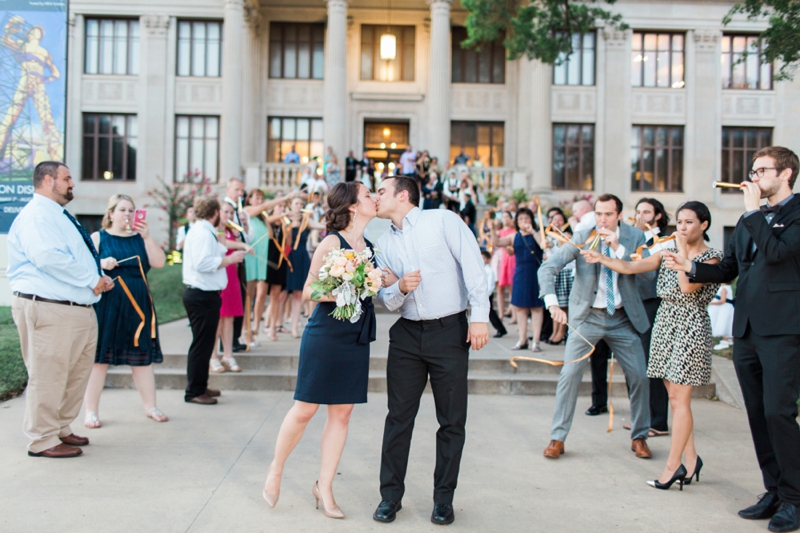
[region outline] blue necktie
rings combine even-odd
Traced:
[[[89,234],[82,226],[67,210],[63,210],[63,212],[80,233],[87,247],[90,251],[95,261],[99,273],[102,277],[103,273],[100,267],[100,260],[99,255],[93,243]]]
[[[609,316],[613,316],[616,309],[614,292],[613,275],[612,270],[603,265],[603,271],[606,288],[606,298],[607,312]],[[603,244],[604,256],[611,257],[609,246]]]

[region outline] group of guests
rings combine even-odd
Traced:
[[[647,438],[670,433],[670,452],[660,476],[647,482],[658,490],[699,482],[703,463],[696,446],[691,401],[693,387],[707,385],[711,376],[712,326],[707,308],[716,298],[727,303],[730,296],[721,286],[738,278],[733,327],[735,365],[767,494],[738,514],[745,519],[770,519],[771,532],[800,530],[800,438],[796,402],[800,391],[797,298],[800,287],[800,200],[792,192],[800,165],[796,154],[784,147],[767,147],[754,154],[750,180],[741,184],[745,209],[725,254],[706,245],[712,216],[703,202],[685,202],[675,212],[676,233],[665,235],[670,218],[658,200],[639,200],[632,226],[622,221],[623,202],[612,194],[601,194],[593,205],[577,201],[569,221],[560,209],[547,210],[547,223],[533,207],[505,203],[486,223],[497,259],[497,287],[509,287],[520,338],[514,349],[538,351],[545,306],[554,324],[551,340],[567,339],[546,458],[563,456],[587,359],[610,350],[625,372],[631,404],[631,449],[638,458],[652,458]],[[420,181],[404,175],[381,181],[377,199],[361,183],[338,183],[331,190],[327,210],[307,191],[268,200],[256,189],[245,196],[242,180],[230,179],[223,202],[213,197],[199,197],[193,206],[196,219],[183,238],[184,301],[193,335],[187,366],[186,402],[212,405],[221,392],[207,388],[217,340],[222,341],[221,367],[238,368],[232,354],[241,316],[258,320],[267,295],[271,296],[267,329],[273,339],[281,329],[285,311],[283,292],[301,292],[291,299],[294,311],[310,297],[311,275],[332,247],[374,250],[363,231],[376,214],[393,222],[378,244],[383,283],[378,300],[404,317],[392,328],[387,376],[389,400],[382,454],[381,502],[372,517],[381,522],[392,522],[401,508],[413,420],[429,375],[440,419],[432,522],[445,525],[454,521],[453,497],[465,434],[467,350],[483,348],[488,338],[487,320],[502,324],[488,300],[495,288],[492,252],[484,251],[482,265],[476,241],[453,214],[420,210]],[[85,392],[88,427],[100,427],[96,409],[108,364],[130,364],[148,416],[160,422],[168,419],[156,406],[152,364],[161,360],[156,319],[146,280],[147,269],[162,267],[165,260],[130,198],[118,194],[110,199],[103,230],[90,236],[63,207],[73,198],[70,170],[59,162],[44,162],[34,172],[35,197],[20,213],[9,231],[9,278],[14,296],[12,312],[20,333],[23,356],[30,375],[24,426],[30,456],[75,457],[89,440],[75,435],[70,428]],[[330,320],[334,297],[323,296],[304,333],[294,406],[284,420],[262,495],[270,507],[277,504],[283,465],[320,405],[329,405],[320,477],[311,490],[328,517],[344,518],[331,493],[353,403],[366,402],[369,344],[376,336],[371,300],[357,323]],[[311,261],[303,232],[323,230],[313,215],[324,209],[326,233]],[[665,398],[673,413],[671,432],[667,426]],[[242,301],[255,296],[255,313]],[[289,282],[296,264],[301,279]],[[505,299],[498,296],[498,309],[505,313]],[[606,407],[592,398],[595,412]],[[534,343],[528,345],[528,318]]]

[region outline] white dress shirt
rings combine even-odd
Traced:
[[[193,227],[195,223],[187,223],[189,224],[179,227],[176,236],[176,248],[181,249],[181,246],[184,241],[189,230]]]
[[[7,244],[9,261],[7,270],[11,291],[34,295],[52,300],[69,301],[85,305],[96,303],[101,297],[94,294],[93,289],[98,284],[100,277],[95,259],[77,228],[64,214],[65,208],[56,202],[35,192],[32,199],[19,213],[9,229]]]
[[[228,280],[225,268],[219,268],[223,258],[227,252],[227,248],[218,241],[216,229],[208,220],[198,220],[188,232],[184,245],[182,273],[184,285],[207,291],[222,291],[227,285]]]
[[[493,293],[494,293],[495,289],[496,280],[494,272],[490,264],[484,264],[484,272],[486,277],[487,285],[487,292],[490,298]]]
[[[399,162],[401,166],[402,172],[405,175],[414,174],[416,170],[416,163],[417,153],[414,151],[406,151],[400,156]]]
[[[381,268],[390,268],[400,279],[408,272],[420,270],[421,282],[417,289],[405,295],[399,290],[399,282],[379,291],[378,298],[391,312],[399,309],[403,318],[415,321],[437,319],[464,311],[469,300],[472,322],[488,322],[489,304],[483,261],[476,239],[467,226],[455,213],[447,210],[422,210],[415,206],[404,218],[402,231],[393,225],[376,243],[376,261]]]
[[[595,300],[592,305],[593,308],[607,309],[606,300],[606,283],[602,264],[599,264],[600,270],[597,280],[597,291]],[[614,292],[615,308],[619,309],[623,306],[618,281],[619,274],[612,270],[613,288]],[[613,258],[624,259],[626,250],[620,242],[616,251],[609,248],[609,255]],[[549,294],[544,296],[545,307],[549,309],[552,306],[559,306],[556,294]],[[603,248],[607,246],[602,240],[597,249],[598,253],[604,253]],[[620,231],[618,226],[615,233],[619,238]]]
[[[254,231],[253,227],[249,223],[249,216],[246,211],[243,211],[244,217],[244,221],[247,222],[248,227],[247,231],[242,234],[242,238],[243,242],[248,243],[253,241],[254,237]],[[243,227],[245,225],[239,215],[238,207],[238,203],[231,199],[225,196],[224,201],[234,207],[234,222]]]

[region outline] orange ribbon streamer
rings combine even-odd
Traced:
[[[113,281],[118,281],[141,320],[134,337],[134,346],[138,348],[140,335],[146,321],[144,313],[136,301],[127,285],[124,281],[121,276],[116,276]],[[156,339],[156,315],[153,301],[140,256],[137,255],[117,261],[118,264],[129,260],[136,259],[143,280],[147,290],[151,306],[151,338]]]
[[[674,234],[669,236],[662,239],[658,235],[654,235],[653,238],[654,242],[651,246],[643,245],[637,247],[636,252],[630,255],[630,259],[633,261],[638,261],[642,259],[642,252],[645,250],[649,250],[653,248],[660,243],[672,241],[676,239],[676,237]]]
[[[543,359],[525,356],[516,356],[511,358],[509,362],[514,368],[518,368],[517,361],[529,361],[536,362],[553,366],[563,366],[566,364],[574,364],[588,359],[596,350],[596,346],[589,341],[568,323],[567,326],[590,346],[591,346],[591,350],[585,355],[580,358],[568,362]]]

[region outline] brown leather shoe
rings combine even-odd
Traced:
[[[646,459],[652,458],[652,454],[646,442],[646,439],[642,437],[632,440],[631,450],[635,452],[636,457]]]
[[[219,403],[216,399],[211,397],[206,394],[202,394],[202,395],[197,396],[185,401],[188,403],[193,403],[205,405],[211,405]]]
[[[85,437],[81,437],[74,434],[70,434],[69,436],[63,437],[59,437],[62,443],[72,446],[85,446],[89,445],[89,439]]]
[[[565,453],[564,442],[556,440],[551,440],[548,446],[543,453],[545,457],[553,459],[557,459]]]
[[[28,451],[28,455],[32,457],[62,458],[70,458],[82,455],[82,449],[66,445],[67,444],[58,444],[58,445],[37,453]]]
[[[211,397],[218,397],[221,395],[221,391],[217,389],[206,388],[205,395]]]

